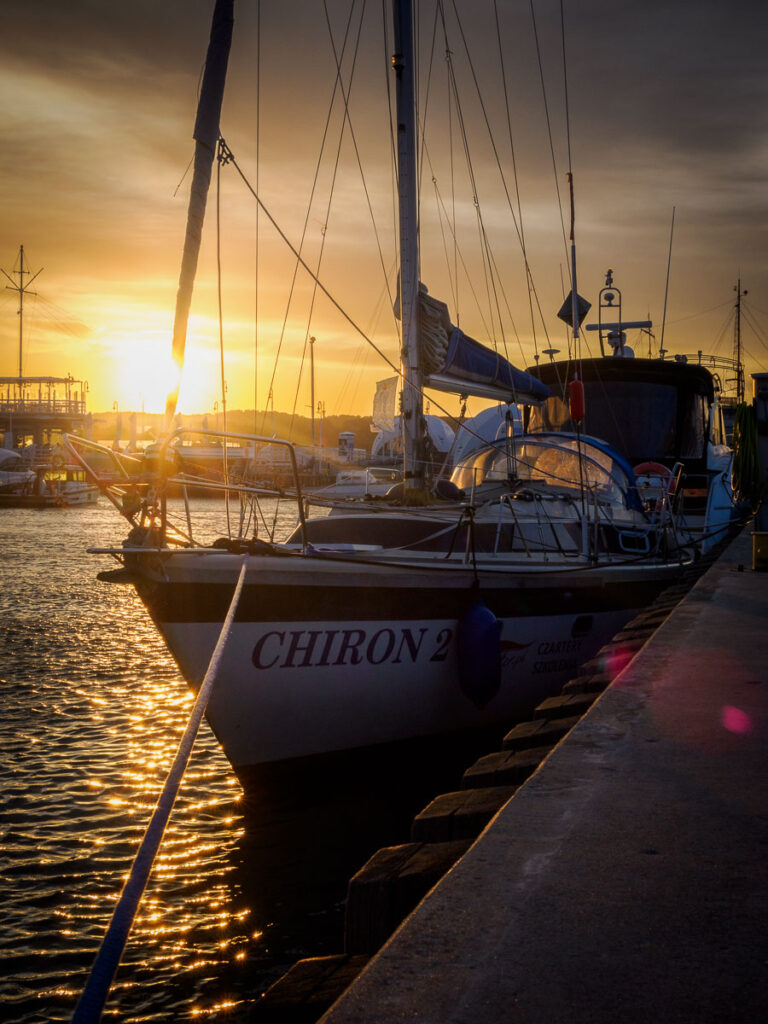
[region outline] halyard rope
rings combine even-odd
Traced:
[[[73,1024],[90,1024],[100,1021],[115,973],[118,967],[142,896],[145,888],[186,768],[200,724],[213,688],[243,587],[248,560],[247,554],[243,560],[233,596],[217,642],[172,765],[123,889],[116,905],[108,928],[73,1016]]]

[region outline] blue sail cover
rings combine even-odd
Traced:
[[[454,326],[451,332],[443,366],[439,370],[428,375],[427,385],[442,390],[447,390],[527,404],[538,404],[550,396],[551,392],[548,386],[524,371],[519,370],[497,353],[464,334],[459,328]]]

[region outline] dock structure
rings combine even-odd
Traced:
[[[322,1018],[323,1024],[389,1024],[405,1020],[444,1024],[531,1024],[671,1021],[695,1024],[766,1019],[768,1008],[768,573],[753,572],[750,528],[739,535],[564,738],[504,804],[479,837],[413,911]]]
[[[31,444],[37,447],[59,443],[64,433],[84,432],[90,421],[86,408],[87,382],[70,377],[0,377],[0,433],[3,437],[5,447],[21,449]]]

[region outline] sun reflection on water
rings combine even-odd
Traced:
[[[98,560],[86,554],[85,546],[115,543],[125,531],[111,509],[99,507],[63,511],[56,521],[56,543],[40,544],[52,521],[8,510],[3,554],[9,583],[0,595],[1,636],[0,815],[4,927],[0,940],[0,1001],[10,1019],[21,1022],[69,1019],[170,766],[194,700],[132,588],[95,583]],[[263,945],[268,923],[254,930],[250,900],[244,896],[240,842],[244,833],[240,787],[208,727],[202,726],[104,1016],[127,1021],[164,1021],[190,1015],[214,1017],[240,1004],[243,990],[252,991],[246,963],[268,957]]]

